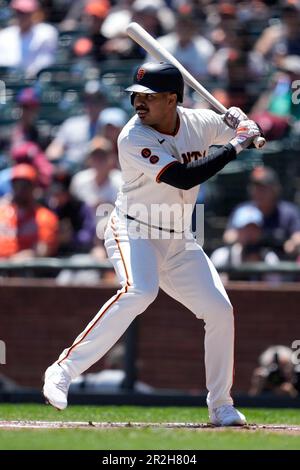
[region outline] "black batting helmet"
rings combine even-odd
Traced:
[[[183,102],[184,84],[182,75],[176,67],[170,63],[163,62],[159,63],[145,63],[139,66],[135,72],[133,79],[133,85],[127,88],[126,91],[132,92],[131,101],[133,105],[134,93],[148,93],[171,92],[176,93],[179,102]]]

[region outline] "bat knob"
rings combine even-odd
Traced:
[[[261,149],[266,143],[266,141],[264,137],[259,136],[254,139],[254,144],[257,149]]]

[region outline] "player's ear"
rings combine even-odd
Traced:
[[[172,105],[173,104],[177,105],[177,94],[175,93],[169,93],[168,98],[169,105],[170,104]]]

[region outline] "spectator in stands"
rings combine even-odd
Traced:
[[[295,366],[292,361],[293,351],[288,347],[280,345],[276,345],[268,348],[259,356],[259,367],[254,370],[251,380],[251,387],[249,393],[250,395],[255,396],[260,395],[265,393],[272,394],[276,396],[284,396],[293,398],[297,397],[300,391],[300,373],[299,366]]]
[[[279,260],[275,253],[271,252],[267,247],[263,246],[262,242],[263,232],[262,233],[263,219],[263,214],[257,207],[245,206],[236,210],[232,218],[232,227],[236,230],[237,234],[236,242],[231,245],[222,247],[215,250],[211,255],[211,259],[215,266],[219,269],[226,266],[239,266],[244,263],[263,261],[269,264],[276,264]]]
[[[0,66],[4,66],[13,68],[17,68],[24,72],[26,78],[33,78],[41,69],[50,65],[54,62],[58,41],[58,35],[56,30],[52,25],[44,23],[35,23],[35,15],[40,7],[37,0],[12,0],[11,5],[16,17],[16,24],[8,27],[0,31]]]
[[[238,20],[237,15],[238,9],[238,5],[232,2],[224,2],[218,2],[215,6],[214,10],[210,14],[209,22],[214,26],[209,32],[208,36],[215,48],[219,50],[232,44],[233,37],[235,42],[236,31],[238,28]],[[243,38],[240,44],[240,48],[242,49],[243,43]]]
[[[231,48],[224,62],[223,76],[227,78],[226,79],[224,88],[218,88],[214,90],[212,94],[226,107],[237,106],[247,113],[249,112],[253,104],[253,97],[249,93],[249,83],[251,83],[251,72],[247,54],[246,52]],[[216,69],[211,70],[215,75]],[[246,76],[248,80],[244,80]],[[255,99],[258,97],[255,94]]]
[[[79,116],[68,118],[60,127],[55,138],[46,150],[47,155],[50,160],[63,160],[73,165],[75,169],[83,167],[89,142],[95,136],[97,128],[99,114],[105,106],[105,97],[100,83],[95,80],[90,80],[85,86],[83,98],[85,113]]]
[[[2,198],[0,206],[0,258],[7,258],[19,260],[27,259],[35,257],[51,256],[56,253],[58,238],[57,240],[58,222],[56,215],[46,208],[39,205],[36,201],[34,193],[37,179],[37,172],[32,166],[24,163],[14,166],[12,173],[12,183],[13,191],[11,199]]]
[[[89,253],[93,247],[95,236],[95,218],[94,211],[84,202],[78,198],[72,195],[70,191],[71,175],[68,171],[62,168],[57,168],[53,180],[49,193],[48,202],[48,206],[57,216],[59,220],[58,249],[57,256],[63,256],[81,253]]]
[[[143,59],[146,54],[145,50],[130,39],[126,33],[126,28],[130,21],[135,21],[145,28],[149,33],[155,37],[162,35],[165,31],[163,24],[170,23],[173,25],[173,15],[170,9],[166,7],[165,3],[161,0],[135,0],[130,7],[123,4],[123,8],[119,4],[112,9],[101,27],[101,33],[108,39],[103,48],[108,57],[112,57],[124,59]]]
[[[114,37],[119,36],[120,34],[124,35],[126,32],[126,28],[130,21],[131,17],[131,6],[134,0],[120,0],[113,5],[108,14],[101,29],[101,31],[106,37],[110,39]]]
[[[228,97],[228,106],[231,107],[233,102],[235,106],[240,107],[246,114],[250,111],[253,101],[253,97],[249,94],[249,90],[248,86],[252,76],[251,73],[247,53],[243,51],[235,51],[229,57],[227,63],[227,83],[226,90]],[[244,80],[246,76],[248,80]]]
[[[117,194],[121,185],[121,175],[119,170],[113,169],[115,161],[111,142],[102,136],[96,136],[91,142],[88,153],[88,158],[89,168],[79,172],[74,176],[71,185],[71,191],[73,195],[79,197],[90,206],[96,209],[99,205],[108,203],[113,204],[117,198]]]
[[[40,12],[40,16],[43,16],[48,22],[52,24],[56,24],[60,22],[64,19],[68,12],[72,4],[77,3],[77,0],[42,0],[43,9],[41,14]],[[82,1],[86,0],[79,0]]]
[[[12,131],[11,140],[11,146],[13,147],[21,143],[29,141],[34,142],[41,145],[42,142],[36,123],[40,107],[40,98],[38,92],[33,87],[28,87],[21,90],[18,94],[16,100],[21,109],[21,113],[20,118],[15,126]]]
[[[291,55],[285,57],[280,60],[280,64],[278,69],[271,77],[269,81],[268,89],[262,93],[252,109],[251,114],[251,118],[258,122],[263,129],[267,140],[278,140],[287,136],[291,129],[294,134],[300,135],[300,107],[296,99],[293,99],[293,92],[298,93],[292,84],[300,83],[300,56]]]
[[[33,142],[27,142],[21,143],[13,147],[11,151],[11,158],[15,164],[26,163],[30,164],[36,169],[37,173],[37,182],[40,187],[46,189],[50,184],[52,180],[53,170],[53,166],[48,160],[45,154],[38,145]]]
[[[62,31],[75,31],[80,29],[80,25],[83,17],[86,11],[86,6],[90,3],[97,4],[99,5],[92,6],[95,12],[97,7],[97,15],[100,11],[107,13],[110,9],[110,0],[64,0],[64,3],[69,2],[68,9],[65,15],[62,22],[60,23],[59,28]]]
[[[53,171],[53,167],[37,144],[33,142],[21,142],[13,147],[11,150],[11,160],[14,165],[25,163],[32,165],[37,172],[37,185],[41,188],[45,189],[50,185]],[[11,177],[13,170],[13,166],[0,171],[0,197],[4,195],[12,193],[12,184]]]
[[[132,58],[140,58],[144,56],[143,50],[137,48],[129,39],[126,33],[126,28],[131,21],[139,21],[145,29],[155,36],[163,33],[163,32],[172,30],[174,26],[174,15],[172,11],[166,4],[165,0],[120,0],[112,7],[102,26],[101,32],[108,38],[113,40],[109,45],[110,49],[113,47],[115,53],[121,53],[121,57],[124,54]]]
[[[110,6],[108,2],[105,1],[89,0],[84,9],[83,26],[86,32],[86,36],[77,39],[74,45],[74,51],[77,56],[89,54],[97,62],[107,59],[107,54],[104,48],[107,39],[103,33],[102,35],[101,28],[102,24],[109,11]]]
[[[237,241],[238,234],[236,229],[233,224],[234,218],[239,208],[256,207],[263,213],[263,241],[264,245],[270,247],[280,258],[284,258],[288,256],[293,258],[297,255],[300,245],[300,217],[298,207],[291,203],[280,199],[281,187],[277,175],[273,169],[265,167],[257,167],[251,172],[249,191],[251,199],[237,207],[230,216],[227,228],[224,234],[224,242],[231,245]]]
[[[257,35],[261,25],[266,23],[270,19],[275,12],[276,16],[278,14],[277,5],[281,0],[262,0],[246,0],[248,1],[232,2],[237,4],[237,15],[240,22],[246,28],[254,24],[255,26],[254,31]]]
[[[115,160],[110,141],[101,136],[96,136],[91,142],[89,148],[87,162],[90,168],[86,169],[75,174],[72,180],[70,189],[73,196],[84,201],[86,205],[93,208],[93,213],[97,218],[97,227],[94,247],[90,252],[90,259],[100,261],[106,260],[107,256],[103,241],[103,231],[107,221],[107,215],[111,215],[107,211],[109,204],[112,209],[121,185],[121,171],[114,169]],[[79,278],[73,275],[68,275],[67,280],[74,282]],[[115,279],[114,272],[108,272],[108,277]],[[94,275],[92,280],[98,282],[100,276]],[[105,212],[101,212],[101,204]]]
[[[211,39],[213,44],[216,48],[216,50],[209,64],[209,71],[212,76],[224,80],[228,80],[228,71],[227,62],[233,57],[237,57],[238,53],[247,55],[251,48],[251,43],[249,37],[249,33],[246,28],[242,27],[238,22],[236,17],[234,15],[232,19],[233,24],[225,22],[225,24],[222,18],[220,25],[212,31]],[[232,5],[234,10],[237,6]]]
[[[169,11],[161,0],[135,0],[132,5],[132,15],[130,20],[138,23],[151,35],[156,38],[163,35],[165,31],[163,24],[163,15],[160,14],[164,12],[164,17],[168,19],[169,15]],[[122,52],[122,58],[144,60],[146,53],[145,49],[140,46],[135,42],[126,37],[126,39],[119,35],[119,38],[111,39],[109,46],[112,43],[119,52],[123,43]],[[171,17],[171,21],[173,25],[173,20]]]
[[[195,76],[199,78],[207,77],[208,73],[208,64],[214,52],[214,48],[211,42],[203,36],[198,33],[198,25],[194,17],[187,15],[179,15],[176,19],[175,31],[163,36],[158,39],[161,44],[180,61],[183,66]],[[149,55],[148,59],[153,61],[153,57]]]
[[[123,109],[115,107],[110,107],[105,109],[100,113],[98,121],[98,133],[110,141],[115,158],[115,162],[114,167],[119,168],[118,153],[117,142],[120,132],[126,123],[128,119],[127,113]]]
[[[277,65],[284,56],[289,55],[300,55],[300,7],[299,2],[293,2],[286,0],[284,0],[281,12],[281,21],[273,24],[265,29],[255,45],[253,50],[256,57],[257,67],[261,70],[268,70],[268,64]]]
[[[132,21],[138,22],[146,31],[154,37],[158,37],[163,35],[165,31],[161,21],[159,13],[160,9],[164,9],[168,15],[168,11],[164,2],[160,1],[146,0],[135,0],[132,5]],[[144,58],[145,54],[141,56]]]

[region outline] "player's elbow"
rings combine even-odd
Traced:
[[[178,188],[182,190],[188,190],[193,188],[194,186],[194,185],[188,182],[184,181],[183,181]]]
[[[171,183],[173,182],[167,183],[178,189],[183,190],[188,190],[192,188],[192,184],[191,186],[188,182],[182,181],[178,181]]]
[[[181,189],[186,190],[192,189],[194,187],[199,185],[197,183],[195,186],[195,184],[188,181],[184,181],[186,182],[183,182],[182,187]]]
[[[160,181],[172,186],[178,189],[182,190],[186,190],[190,189],[194,186],[187,177],[185,165],[178,163],[171,166],[164,171],[160,177]]]

